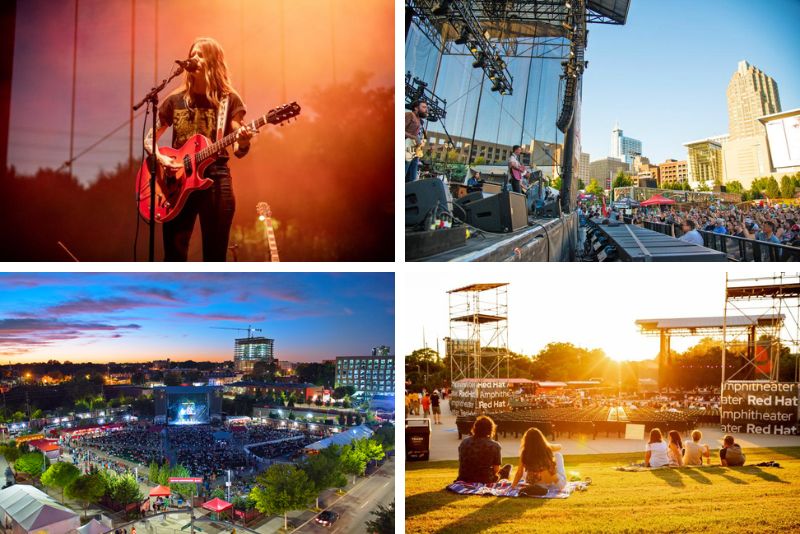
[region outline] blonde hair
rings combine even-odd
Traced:
[[[205,96],[214,107],[218,107],[223,97],[228,94],[236,94],[230,79],[229,69],[224,57],[224,52],[221,46],[215,39],[208,37],[200,37],[195,39],[189,50],[189,56],[196,47],[200,48],[205,66],[203,70],[206,84]],[[183,85],[171,94],[184,94],[191,104],[192,84],[188,71],[184,77]]]
[[[702,439],[702,435],[701,431],[698,430],[694,430],[691,434],[692,439],[696,442],[701,440]]]

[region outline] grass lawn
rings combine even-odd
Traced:
[[[642,454],[565,455],[567,472],[578,471],[581,477],[591,477],[593,482],[586,492],[576,492],[566,499],[505,498],[457,495],[442,489],[457,476],[457,461],[411,462],[406,463],[406,533],[455,532],[462,534],[481,531],[502,533],[535,532],[559,533],[564,532],[776,532],[800,532],[800,447],[745,450],[748,464],[775,459],[782,468],[763,468],[753,467],[725,468],[718,466],[661,470],[646,472],[617,472],[612,467],[643,460]],[[505,458],[504,462],[515,466],[519,458]]]

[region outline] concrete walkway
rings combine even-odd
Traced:
[[[644,441],[601,437],[594,439],[576,436],[572,439],[563,438],[558,440],[562,447],[563,454],[588,454],[644,452]],[[430,443],[430,461],[443,460],[457,460],[459,441],[455,421],[456,417],[450,414],[449,403],[446,399],[441,405],[442,411],[441,424],[437,425],[432,424],[432,433]],[[744,449],[756,447],[800,447],[800,436],[784,436],[742,434],[734,436]],[[699,427],[703,434],[702,442],[708,444],[713,450],[719,448],[724,434],[718,426]],[[504,458],[518,454],[521,437],[517,438],[508,434],[506,438],[498,437],[498,441],[502,446]],[[409,416],[408,419],[421,419],[421,416]]]

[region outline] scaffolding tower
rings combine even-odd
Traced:
[[[509,378],[508,327],[508,283],[484,283],[471,285],[448,291],[449,299],[449,336],[446,340],[446,348],[450,363],[451,382],[464,379]]]
[[[800,351],[800,274],[789,275],[782,273],[767,277],[731,279],[726,273],[726,288],[723,327],[722,370],[722,388],[728,381],[763,381],[778,382],[780,375],[780,358],[782,349],[788,349],[794,356],[794,381],[799,382],[798,355]],[[743,317],[751,318],[744,329],[741,324]],[[726,360],[730,367],[726,373]]]

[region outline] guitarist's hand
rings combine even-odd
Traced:
[[[240,147],[245,147],[249,146],[251,138],[256,134],[256,130],[246,125],[240,128],[237,132],[236,140]]]
[[[158,159],[159,163],[165,170],[170,171],[176,173],[182,168],[182,164],[174,158],[169,156],[162,155],[160,154]]]

